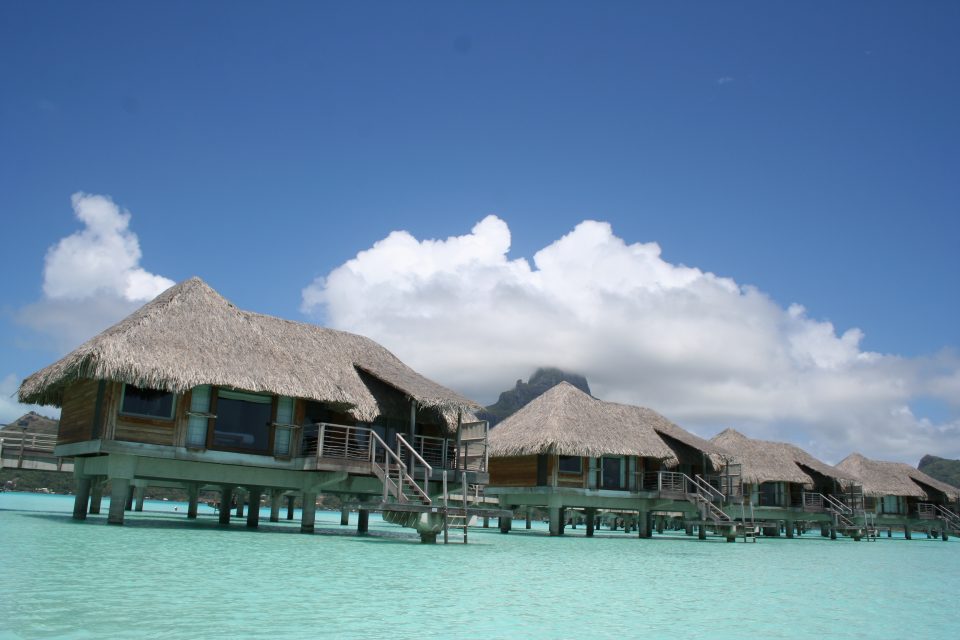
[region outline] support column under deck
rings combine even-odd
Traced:
[[[143,511],[145,496],[146,489],[145,485],[138,484],[134,486],[135,508],[135,512],[141,512]]]
[[[360,509],[358,513],[357,534],[362,535],[368,533],[369,525],[369,510],[365,509]]]
[[[650,516],[648,511],[642,510],[638,512],[638,538],[651,538]]]
[[[251,487],[249,490],[249,501],[246,525],[249,528],[257,528],[259,524],[260,507],[262,491],[262,487]]]
[[[342,506],[341,509],[340,526],[349,526],[349,515],[350,511],[347,506]]]
[[[559,507],[548,507],[549,519],[549,536],[558,536],[563,534],[562,524],[561,520],[563,516],[563,508]]]
[[[235,490],[236,498],[236,517],[240,518],[244,517],[244,505],[246,498],[245,492],[241,490]]]
[[[301,533],[306,533],[310,534],[314,533],[315,523],[316,501],[316,492],[305,492],[303,494],[303,499],[301,525],[300,529]]]
[[[198,515],[199,489],[199,485],[196,483],[190,483],[187,488],[188,490],[188,508],[187,515],[188,519],[196,519]]]
[[[698,526],[698,540],[706,540],[707,534],[706,525],[701,522]]]
[[[790,539],[794,539],[795,530],[795,526],[794,522],[790,521],[786,521],[785,526],[785,532],[786,538]]]
[[[498,520],[499,528],[501,533],[506,534],[510,532],[512,528],[512,516],[501,516]]]
[[[912,530],[910,526],[911,525],[904,525],[904,537],[907,541],[912,539]]]
[[[91,478],[88,476],[76,476],[76,489],[73,513],[73,519],[78,520],[85,520],[87,513],[87,503],[90,498],[91,486]]]
[[[102,476],[98,476],[91,479],[90,494],[89,514],[100,514],[102,501],[103,485],[104,480]]]
[[[532,526],[532,508],[528,506],[526,509],[526,515],[525,528],[529,530]]]
[[[287,495],[287,509],[286,520],[294,520],[295,495]]]
[[[130,480],[126,478],[111,478],[111,500],[108,518],[108,524],[123,525],[125,510],[128,500],[132,495],[130,491]]]
[[[585,512],[586,522],[586,537],[593,537],[594,533],[596,514],[596,509],[588,507]]]
[[[234,489],[232,485],[223,485],[221,488],[221,498],[219,508],[219,524],[224,525],[229,525],[230,521]]]
[[[279,522],[280,509],[281,505],[282,490],[278,489],[273,489],[271,492],[271,509],[269,521],[272,522]]]

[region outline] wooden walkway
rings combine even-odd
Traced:
[[[56,444],[56,436],[48,434],[34,433],[26,431],[2,430],[0,434],[0,468],[39,470],[73,473],[74,467],[72,458],[61,458],[54,455],[54,448]]]

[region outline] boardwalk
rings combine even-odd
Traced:
[[[72,458],[62,458],[54,455],[54,447],[56,443],[56,435],[26,431],[19,432],[8,429],[0,432],[0,467],[5,468],[51,471],[73,472],[74,466]]]

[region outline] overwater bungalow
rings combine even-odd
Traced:
[[[108,523],[123,524],[125,507],[135,498],[139,509],[147,485],[183,487],[189,495],[188,517],[196,517],[199,489],[214,488],[220,492],[220,522],[229,523],[232,502],[249,495],[248,526],[257,526],[261,496],[270,498],[272,522],[278,519],[283,495],[288,497],[288,518],[292,518],[294,495],[303,498],[301,531],[313,533],[317,494],[328,493],[360,505],[359,531],[366,531],[369,510],[383,510],[385,519],[416,527],[425,542],[435,539],[448,490],[456,485],[463,499],[487,483],[486,423],[472,418],[477,404],[415,372],[384,348],[367,337],[240,310],[196,277],[177,285],[51,365],[25,379],[19,390],[20,402],[59,406],[62,410],[55,455],[75,457],[77,486],[74,518],[83,519],[89,510],[99,513],[100,486],[109,479],[112,489]]]
[[[726,456],[725,450],[684,430],[651,409],[601,401],[563,381],[496,426],[490,433],[490,484],[486,494],[498,496],[502,508],[539,507],[548,509],[550,535],[562,535],[567,518],[566,510],[584,510],[588,536],[593,534],[597,511],[620,513],[629,527],[634,522],[641,537],[650,536],[650,514],[682,514],[683,519],[700,524],[701,534],[705,535],[705,525],[721,527],[725,533],[735,533],[727,516],[717,506],[719,490],[703,475],[717,472],[711,459]],[[504,532],[510,525],[501,523]]]
[[[740,465],[740,476],[745,507],[749,509],[753,520],[765,523],[764,530],[772,535],[779,535],[781,522],[788,537],[793,537],[798,523],[819,522],[828,527],[834,537],[837,530],[849,532],[858,540],[865,528],[862,511],[855,498],[856,485],[848,474],[815,458],[804,450],[792,444],[750,438],[733,429],[727,429],[710,439],[715,444],[721,446],[732,454]]]
[[[914,530],[925,530],[929,536],[938,531],[945,541],[950,533],[960,534],[960,489],[931,477],[919,470],[903,463],[873,460],[854,452],[836,466],[862,486],[864,498],[864,508],[876,518],[877,526],[886,528],[889,536],[892,529],[902,529],[906,538],[911,538]]]

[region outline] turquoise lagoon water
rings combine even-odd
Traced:
[[[199,520],[187,522],[184,503],[147,501],[144,513],[128,514],[125,527],[107,527],[103,514],[79,523],[71,520],[72,497],[0,492],[0,638],[340,638],[700,638],[827,638],[960,637],[956,600],[960,583],[960,545],[958,541],[883,539],[875,543],[825,540],[813,535],[798,540],[762,539],[756,544],[702,541],[675,534],[641,540],[632,535],[604,531],[593,539],[584,539],[582,527],[561,538],[549,538],[542,523],[525,532],[521,521],[509,536],[492,529],[471,528],[469,545],[420,545],[416,534],[371,517],[371,536],[354,537],[356,513],[349,528],[339,526],[339,513],[318,512],[316,536],[300,535],[293,523],[269,524],[264,510],[260,530],[247,530],[238,518],[227,528],[218,527],[212,510],[202,506]]]

